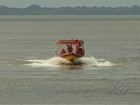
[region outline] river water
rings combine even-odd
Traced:
[[[22,16],[0,16],[0,104],[69,104],[79,104],[110,105],[114,104],[119,105],[136,105],[140,104],[140,99],[139,101],[140,93],[140,16],[132,16],[128,15],[124,16],[103,15],[99,16],[94,15],[92,16],[75,16],[70,15],[44,16]],[[85,49],[86,55],[82,58],[79,60],[85,63],[81,66],[73,66],[59,65],[62,59],[54,56],[55,46],[55,41],[61,39],[69,39],[71,38],[77,38],[83,40],[85,43]]]

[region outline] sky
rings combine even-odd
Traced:
[[[4,5],[10,7],[20,7],[22,8],[30,6],[28,5],[36,4],[41,6],[42,7],[65,7],[69,6],[72,7],[81,6],[85,6],[90,7],[97,6],[101,7],[99,6],[112,7],[125,6],[140,5],[140,0],[0,0],[0,5]]]

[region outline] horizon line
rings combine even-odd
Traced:
[[[100,8],[103,7],[108,8],[112,8],[125,7],[130,7],[128,8],[136,6],[140,7],[140,5],[135,4],[131,6],[114,6],[116,7],[110,6],[95,6],[97,5],[89,6],[67,6],[53,7],[41,6],[37,4],[31,4],[31,5],[24,7],[12,7],[4,5],[0,5],[0,7],[3,6],[10,8],[26,8],[32,6],[37,6],[43,8],[63,8],[68,7],[72,8],[81,7],[85,7],[89,8],[92,7],[96,7]]]

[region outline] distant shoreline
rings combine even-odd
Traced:
[[[84,7],[86,6],[80,7],[81,6],[73,7],[62,7],[56,8],[52,7],[46,8],[48,7],[41,7],[38,5],[31,5],[25,8],[16,8],[14,7],[10,8],[6,6],[2,5],[0,7],[0,15],[140,15],[140,6],[138,5],[134,5],[131,7],[99,7],[95,6],[91,7]]]

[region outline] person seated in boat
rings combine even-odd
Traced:
[[[60,55],[66,54],[66,52],[63,48],[60,53]]]
[[[76,51],[76,54],[83,55],[85,55],[85,53],[84,49],[80,47],[80,49],[79,47]]]
[[[73,48],[71,44],[70,47],[71,52],[73,52]]]
[[[81,48],[77,48],[76,50],[76,54],[77,54],[81,55],[81,51],[82,53]]]
[[[76,54],[80,54],[81,56],[82,52],[81,44],[78,39],[75,40],[76,50]]]
[[[67,45],[67,53],[72,53],[73,50],[72,45]]]

